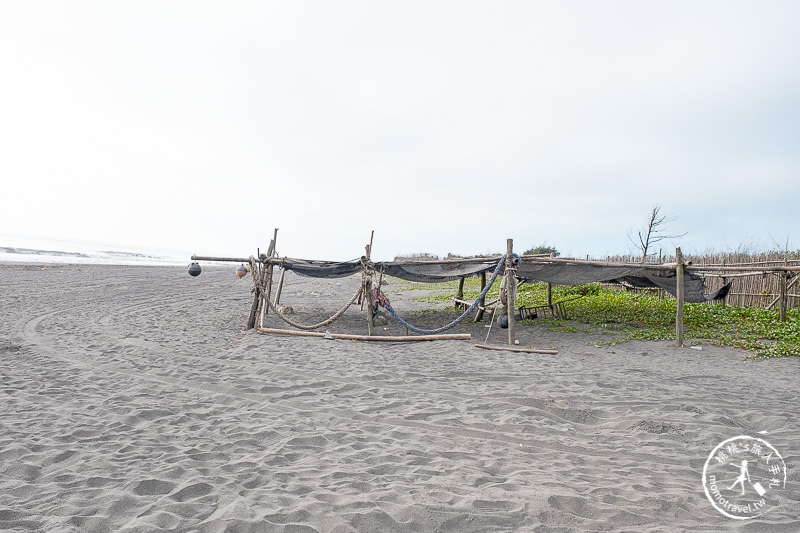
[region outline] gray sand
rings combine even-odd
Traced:
[[[250,305],[250,279],[237,280],[232,267],[206,268],[199,278],[190,278],[183,267],[149,267],[0,265],[0,530],[70,531],[633,531],[800,531],[799,439],[800,359],[749,362],[744,351],[703,345],[701,350],[675,348],[665,341],[594,347],[599,335],[548,332],[541,324],[517,326],[521,345],[559,349],[558,356],[476,350],[488,331],[482,324],[463,324],[452,331],[473,333],[473,341],[374,343],[263,335],[241,331]],[[750,520],[732,520],[716,511],[706,497],[700,476],[711,449],[726,438],[763,431],[789,467],[788,483],[764,516]],[[295,309],[294,320],[312,324],[333,313],[356,290],[357,277],[333,281],[289,276],[281,301]],[[426,305],[412,300],[417,294],[394,282],[385,288],[399,312],[426,326],[441,325],[455,317],[454,310],[412,315]],[[329,330],[338,333],[366,333],[365,315],[355,306]],[[504,344],[507,331],[493,328],[489,344]],[[392,321],[379,334],[401,335],[405,331]],[[266,326],[285,327],[270,314]]]

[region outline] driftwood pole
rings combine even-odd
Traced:
[[[548,307],[552,310],[553,306],[552,297],[552,284],[551,282],[547,282],[546,288],[547,302]],[[555,253],[551,251],[550,255],[550,259],[551,258],[555,257]]]
[[[302,331],[267,328],[258,328],[257,332],[264,334],[280,334],[284,335],[336,339],[367,341],[390,342],[408,342],[423,341],[446,340],[467,340],[471,339],[471,334],[449,334],[427,335],[403,336],[371,336],[315,332],[311,331]]]
[[[281,269],[281,273],[274,301],[274,305],[276,309],[280,302],[280,299],[286,271],[285,269]]]
[[[260,265],[252,255],[249,259],[251,278],[253,282],[254,290],[253,289],[254,294],[249,317],[245,329],[249,330],[255,327],[256,320],[258,313],[259,304],[261,300]]]
[[[485,297],[480,299],[478,310],[476,314],[475,321],[480,321],[483,317],[485,306]],[[480,273],[481,290],[481,294],[486,286],[487,279],[486,272],[484,271]]]
[[[498,346],[494,346],[475,344],[474,347],[488,350],[503,351],[507,351],[521,353],[525,353],[548,354],[555,355],[559,354],[557,350],[536,349],[518,348],[514,348]]]
[[[460,304],[457,300],[459,300],[463,299],[463,292],[465,280],[465,278],[460,278],[459,280],[457,292],[455,299],[454,305],[457,309]]]
[[[368,304],[367,314],[368,336],[372,335],[374,326],[372,288],[371,272],[364,272],[364,289],[367,295],[366,299]],[[366,261],[368,265],[371,257],[371,250],[373,242],[374,230],[371,233],[370,242],[366,247]]]
[[[513,239],[507,239],[506,268],[506,274],[507,278],[506,285],[507,297],[508,337],[508,345],[513,345],[515,340],[514,323],[515,303],[516,283],[514,277],[513,242]]]
[[[272,281],[272,276],[271,253],[275,242],[271,240],[266,257],[267,264],[262,265],[262,286],[261,293],[262,297],[259,322],[259,327],[263,327],[265,317],[269,310],[269,303]]]
[[[676,297],[677,301],[676,308],[676,346],[682,347],[684,339],[684,262],[681,249],[677,247],[676,252]]]
[[[266,257],[267,261],[266,272],[264,281],[265,285],[262,291],[263,300],[259,324],[261,328],[263,326],[264,319],[269,310],[269,301],[271,297],[271,291],[273,272],[273,264],[272,260],[275,253],[278,228],[275,228],[273,238],[270,243]]]

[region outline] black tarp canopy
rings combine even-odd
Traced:
[[[677,292],[677,274],[673,268],[656,268],[646,265],[622,265],[610,263],[606,265],[584,262],[557,262],[527,261],[523,258],[516,270],[517,277],[532,281],[539,281],[565,285],[575,285],[594,282],[610,282],[623,283],[640,288],[660,288],[675,296]],[[687,271],[684,275],[684,298],[686,302],[698,303],[725,297],[729,290],[730,284],[710,294],[705,294],[705,278]]]
[[[522,257],[516,268],[516,276],[521,279],[565,285],[575,285],[594,282],[613,282],[624,283],[637,287],[658,287],[676,296],[677,277],[674,269],[656,265],[649,265],[602,263]],[[376,272],[410,281],[430,283],[449,281],[473,276],[494,270],[501,257],[482,257],[484,258],[454,259],[434,261],[404,261],[376,262],[372,265]],[[319,278],[336,278],[350,276],[362,271],[361,259],[343,262],[284,259],[275,264],[301,275]],[[729,289],[729,285],[711,294],[706,294],[704,277],[688,272],[684,275],[684,297],[687,302],[697,303],[725,297]]]

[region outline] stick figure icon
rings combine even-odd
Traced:
[[[739,466],[732,462],[733,466],[737,466],[740,468],[740,472],[738,476],[732,485],[727,490],[732,490],[737,484],[741,484],[742,495],[746,494],[745,493],[745,488],[744,484],[745,480],[752,484],[749,474],[748,469],[748,464],[746,460],[742,460],[742,462]]]

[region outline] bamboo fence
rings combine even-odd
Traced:
[[[773,308],[777,306],[781,291],[781,273],[757,271],[760,269],[783,266],[790,267],[800,267],[800,252],[777,252],[754,253],[742,252],[722,253],[701,255],[687,255],[683,258],[692,265],[706,268],[723,267],[753,268],[754,272],[705,272],[706,280],[706,292],[712,292],[731,282],[731,289],[726,299],[726,304],[739,307],[754,307]],[[800,284],[797,273],[790,273],[787,280],[786,289],[787,308],[800,308]],[[610,261],[621,262],[640,262],[642,258],[622,256],[606,258]],[[660,258],[666,262],[675,262],[675,256]],[[659,289],[658,293],[665,295],[664,291]]]

